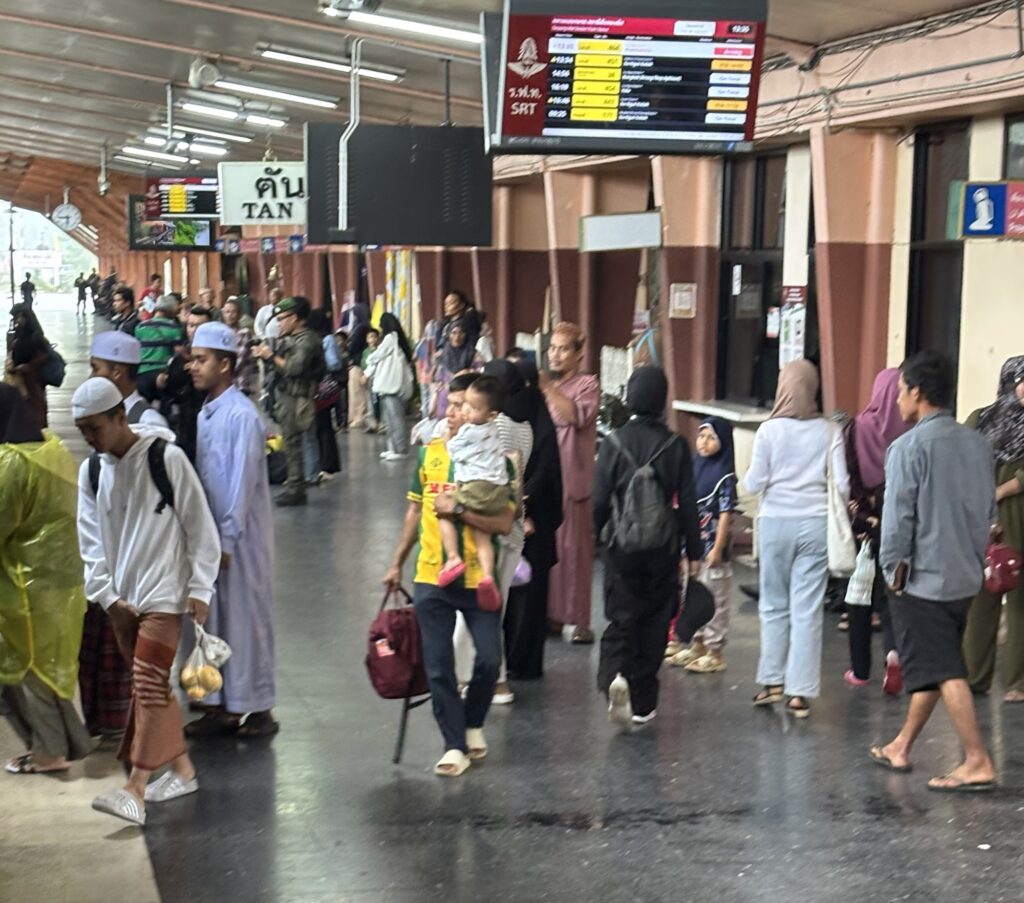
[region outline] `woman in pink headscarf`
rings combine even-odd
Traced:
[[[553,626],[573,625],[572,643],[589,644],[595,642],[591,627],[591,589],[594,553],[593,521],[591,497],[594,479],[596,446],[596,423],[600,400],[599,381],[592,375],[581,373],[584,337],[579,327],[573,323],[561,322],[554,327],[548,352],[549,370],[539,372],[539,387],[543,393],[557,433],[563,485],[563,522],[556,535],[558,563],[551,571],[548,610],[548,617]]]
[[[885,459],[889,446],[909,429],[910,425],[903,422],[897,405],[899,368],[882,370],[876,377],[868,406],[845,426],[846,451],[851,483],[851,511],[854,517],[854,529],[863,542],[870,543],[877,560],[878,543],[885,483]],[[844,675],[846,681],[853,686],[865,686],[870,680],[873,616],[878,616],[882,625],[887,664],[883,686],[885,693],[896,694],[900,692],[902,684],[883,578],[880,569],[876,569],[875,582],[872,590],[871,605],[850,605],[848,609],[851,668]]]

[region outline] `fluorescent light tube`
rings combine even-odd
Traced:
[[[482,43],[482,38],[479,32],[448,26],[439,25],[419,20],[407,19],[382,14],[353,11],[347,15],[348,21],[401,32],[478,45]]]
[[[191,125],[174,125],[173,133],[176,138],[184,138],[186,133],[205,136],[240,143],[249,143],[253,140],[252,136],[236,133],[224,132]],[[166,134],[166,123],[161,126],[150,130],[159,134]]]
[[[192,154],[200,156],[209,156],[216,157],[225,156],[228,152],[226,148],[207,144],[197,143],[192,143],[187,146]]]
[[[338,101],[294,93],[263,86],[224,80],[215,82],[215,86],[222,89],[255,96],[281,100],[297,104],[329,109],[335,109]]]
[[[191,102],[184,102],[181,106],[182,110],[198,115],[229,120],[237,120],[238,114],[236,111],[218,107],[204,105]]]
[[[282,128],[287,124],[286,120],[255,114],[246,114],[246,123],[258,126],[263,126],[271,128]]]
[[[352,73],[351,64],[307,56],[297,53],[269,47],[260,51],[262,57],[268,59],[343,73]],[[402,77],[398,74],[361,66],[360,71],[360,76],[387,82],[397,82]]]
[[[163,161],[177,163],[184,163],[188,162],[188,158],[183,156],[154,151],[147,148],[142,148],[130,146],[124,146],[121,152],[134,156]]]

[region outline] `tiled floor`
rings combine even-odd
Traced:
[[[891,775],[868,762],[867,745],[896,731],[904,703],[883,698],[877,684],[859,691],[844,685],[845,639],[827,618],[824,695],[807,722],[795,723],[781,713],[750,708],[757,648],[757,610],[739,597],[725,674],[705,676],[665,672],[659,722],[644,734],[613,736],[593,684],[597,650],[550,643],[545,680],[517,686],[518,702],[494,711],[489,722],[490,758],[456,782],[430,774],[441,747],[428,709],[414,712],[404,763],[390,765],[399,707],[374,697],[362,666],[366,631],[381,594],[378,580],[393,552],[409,468],[376,460],[383,440],[354,433],[342,437],[345,473],[312,494],[309,508],[277,511],[277,616],[280,735],[268,743],[217,742],[194,747],[203,792],[152,811],[145,836],[164,903],[298,903],[462,901],[749,901],[987,903],[1024,900],[1020,830],[1024,820],[1024,707],[1003,707],[995,697],[981,702],[981,718],[1001,771],[1005,789],[987,798],[951,798],[928,793],[923,783],[958,760],[956,742],[941,711],[925,733],[913,775]],[[100,866],[87,873],[66,860],[65,830],[100,853],[103,869],[137,846],[137,837],[82,809],[92,787],[56,797],[69,784],[45,782],[14,810],[43,809],[54,830],[47,874],[66,868],[68,886],[88,890],[101,880]],[[33,887],[32,861],[0,855],[0,901],[23,903],[2,884],[13,873],[16,887]],[[45,314],[44,323],[80,359],[86,335],[70,316]],[[9,817],[12,781],[1,780],[0,848],[18,847],[22,829]],[[147,899],[144,878],[105,898],[113,902]]]

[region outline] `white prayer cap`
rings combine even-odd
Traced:
[[[131,365],[139,365],[141,357],[141,343],[133,336],[116,330],[103,332],[96,335],[93,341],[90,356],[106,361]]]
[[[123,400],[120,390],[108,379],[101,377],[94,377],[85,381],[75,392],[72,398],[72,411],[73,419],[77,420],[109,411],[121,404]]]
[[[202,348],[234,354],[239,352],[237,335],[234,330],[222,322],[213,321],[201,324],[196,330],[191,345],[192,349]]]

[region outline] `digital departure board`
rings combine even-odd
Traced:
[[[748,17],[695,18],[686,14],[694,3],[673,4],[683,15],[663,17],[572,14],[560,15],[516,14],[516,7],[536,5],[512,3],[505,18],[501,45],[504,58],[500,81],[495,148],[502,152],[540,153],[615,152],[656,153],[719,153],[749,149],[753,139],[764,32],[763,3],[739,4],[740,12],[749,11]],[[698,11],[707,15],[708,4],[699,4]]]
[[[214,175],[192,175],[183,177],[173,176],[152,177],[147,179],[146,207],[145,214],[148,219],[171,218],[198,218],[209,219],[218,217],[218,178]]]

